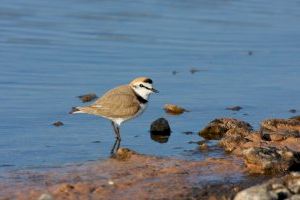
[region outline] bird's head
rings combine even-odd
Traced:
[[[130,82],[130,86],[138,95],[147,100],[150,94],[154,93],[158,93],[158,90],[154,89],[153,86],[153,82],[150,78],[144,77],[139,77]]]

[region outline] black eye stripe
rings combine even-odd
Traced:
[[[147,87],[142,84],[141,84],[138,86],[146,88],[147,90],[151,90],[151,89]]]

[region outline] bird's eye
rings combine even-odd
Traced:
[[[144,87],[144,85],[142,84],[138,85],[141,87]]]

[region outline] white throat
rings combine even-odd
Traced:
[[[147,100],[149,99],[149,96],[152,92],[145,88],[135,87],[133,87],[133,89],[136,93],[138,95],[144,99]]]

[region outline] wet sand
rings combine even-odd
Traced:
[[[0,199],[16,199],[20,200],[31,199],[38,199],[42,194],[44,198],[48,196],[54,199],[151,199],[204,199],[223,196],[229,198],[239,191],[247,186],[263,181],[265,178],[248,177],[241,159],[235,157],[231,157],[226,159],[207,159],[203,161],[188,161],[171,158],[164,158],[152,156],[142,155],[126,149],[120,149],[116,158],[111,158],[104,161],[96,161],[77,166],[73,165],[50,171],[38,173],[31,171],[21,171],[11,176],[9,180],[16,180],[12,182],[1,183],[0,188]]]

